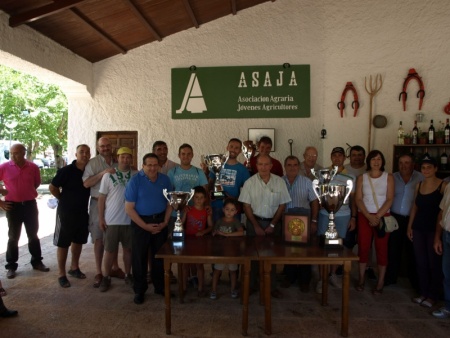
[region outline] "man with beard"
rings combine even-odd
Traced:
[[[238,162],[237,158],[241,151],[242,147],[242,141],[236,138],[233,138],[229,140],[226,150],[230,153],[227,161],[222,168],[219,177],[219,182],[222,186],[226,197],[232,197],[237,200],[239,198],[240,190],[243,186],[245,182],[250,176],[246,167],[242,164]],[[215,222],[223,217],[223,199],[214,199],[211,204],[213,211],[213,221]],[[214,173],[210,173],[209,182],[210,191],[213,191],[216,177]],[[235,218],[240,221],[241,219],[242,208],[240,206]]]
[[[167,175],[168,171],[178,165],[178,164],[168,159],[167,154],[168,156],[168,148],[166,142],[162,141],[157,141],[153,143],[152,149],[153,153],[157,155],[158,157],[158,162],[160,167],[159,172],[160,172]]]

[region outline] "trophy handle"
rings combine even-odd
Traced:
[[[334,177],[337,173],[339,168],[337,167],[339,166],[334,166],[330,173],[330,181],[333,180]]]
[[[351,192],[353,188],[353,181],[351,180],[347,180],[346,193],[343,203],[345,204],[346,203]]]
[[[170,202],[169,198],[167,197],[168,193],[167,195],[167,189],[163,189],[163,194],[167,201]]]
[[[320,198],[319,191],[320,193],[319,185],[319,181],[320,180],[316,179],[314,181],[313,179],[312,185],[314,193],[318,199],[320,203]],[[311,172],[313,170],[312,168]]]
[[[189,197],[186,203],[186,204],[190,201],[194,194],[194,189],[191,189]]]
[[[313,176],[317,179],[318,179],[317,174],[316,176],[316,172],[313,167],[312,169],[311,167],[310,171]]]

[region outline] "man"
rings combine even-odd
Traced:
[[[443,255],[442,264],[444,279],[443,283],[444,289],[444,306],[439,309],[432,312],[432,315],[437,318],[450,318],[450,189],[448,184],[444,192],[444,196],[439,206],[441,210],[438,216],[438,220],[436,226],[436,231],[434,241],[434,250],[439,255]]]
[[[272,162],[272,166],[271,173],[272,173],[281,177],[283,176],[283,168],[280,162],[270,156],[270,154],[273,144],[271,138],[266,136],[262,136],[257,144],[257,148],[259,153],[257,156],[252,156],[250,159],[251,170],[253,174],[257,172],[257,160],[259,156],[264,155],[269,156]]]
[[[157,141],[153,143],[152,149],[153,153],[157,155],[158,156],[158,160],[160,167],[159,172],[165,174],[167,174],[169,170],[177,166],[178,164],[172,161],[167,158],[168,152],[168,148],[166,142],[162,141]]]
[[[89,232],[88,228],[89,224],[88,204],[89,202],[90,190],[84,187],[82,177],[86,166],[90,158],[90,148],[84,144],[80,144],[76,149],[75,159],[70,165],[66,166],[59,170],[49,186],[50,193],[58,199],[57,217],[53,242],[57,249],[57,259],[59,271],[59,276],[58,281],[60,286],[64,288],[72,286],[66,276],[66,264],[69,245],[71,249],[72,256],[70,269],[67,273],[76,278],[82,279],[86,278],[85,274],[80,271],[79,262],[83,244],[87,243]]]
[[[164,272],[162,259],[156,259],[155,254],[165,242],[167,235],[167,226],[169,221],[170,213],[172,209],[163,194],[163,189],[171,190],[171,184],[169,178],[165,175],[157,172],[159,168],[158,157],[154,154],[150,153],[145,155],[143,158],[142,170],[130,180],[126,188],[125,199],[125,208],[126,212],[131,219],[131,225],[133,230],[132,251],[132,266],[134,278],[134,302],[141,305],[144,301],[145,293],[148,287],[146,278],[148,253],[151,249],[152,269],[152,277],[154,288],[154,292],[164,296]]]
[[[114,174],[107,174],[103,175],[100,186],[98,203],[99,221],[99,225],[104,233],[104,244],[105,248],[104,259],[104,268],[105,274],[99,288],[101,292],[105,292],[109,289],[111,282],[111,273],[114,257],[117,257],[119,242],[122,242],[123,256],[123,260],[125,271],[125,284],[132,285],[131,266],[132,232],[130,224],[130,219],[125,210],[124,198],[126,186],[132,177],[136,172],[131,169],[132,159],[132,150],[127,147],[122,147],[117,151],[118,159],[118,166]]]
[[[290,194],[291,200],[286,207],[288,213],[307,213],[311,215],[311,232],[316,234],[317,228],[317,223],[319,208],[319,202],[314,192],[311,181],[307,177],[299,175],[300,167],[300,160],[295,156],[288,156],[284,162],[285,175],[283,178]],[[297,278],[299,275],[300,289],[303,292],[308,292],[311,279],[311,265],[285,265],[284,271],[286,278],[284,285],[285,287],[289,287]]]
[[[311,169],[317,170],[322,169],[322,167],[316,163],[318,157],[318,153],[316,148],[311,146],[307,146],[305,149],[303,156],[304,160],[300,165],[300,175],[304,176],[308,178],[312,181],[316,178],[315,177],[311,172]]]
[[[270,156],[261,153],[257,158],[256,166],[258,172],[246,181],[239,197],[239,201],[243,203],[244,211],[247,218],[246,225],[246,230],[247,236],[276,236],[281,234],[281,220],[286,204],[291,201],[285,182],[281,177],[271,173],[272,166],[272,160]],[[272,281],[271,285],[272,289],[271,293],[274,298],[281,298],[282,294],[276,287],[275,269],[273,266],[271,276]],[[259,269],[258,262],[252,262],[251,277],[251,289],[256,290],[256,277]]]
[[[330,183],[331,184],[347,185],[347,181],[351,180],[353,184],[353,188],[350,194],[350,197],[346,204],[343,204],[337,213],[335,213],[334,218],[336,229],[340,238],[345,238],[346,236],[347,230],[351,231],[355,229],[356,225],[356,221],[357,209],[355,199],[356,177],[348,173],[344,166],[344,163],[346,158],[344,149],[341,147],[336,147],[332,149],[331,156],[331,160],[332,164],[330,168],[338,167],[338,171]],[[318,222],[318,235],[323,236],[328,228],[329,218],[329,214],[326,210],[322,208],[319,213]],[[342,286],[341,280],[336,275],[337,266],[333,264],[329,277],[329,282],[333,287],[341,288]],[[320,280],[317,285],[316,290],[317,293],[322,293],[322,280]]]
[[[366,172],[365,157],[365,149],[359,145],[355,145],[350,148],[350,163],[345,165],[345,169],[346,169],[348,173],[356,177]]]
[[[242,143],[238,138],[233,138],[229,140],[226,150],[228,151],[229,156],[219,175],[219,182],[222,186],[226,197],[231,197],[238,199],[241,189],[246,181],[250,176],[250,175],[246,167],[242,164],[238,162],[237,157],[241,153]],[[213,210],[213,220],[215,222],[224,216],[223,211],[223,199],[217,199],[212,201],[211,205]],[[216,178],[215,173],[210,173],[209,178],[209,182],[210,190],[213,191]],[[234,216],[240,221],[241,219],[241,214],[242,210],[238,210],[238,213]]]
[[[28,246],[31,256],[31,264],[33,269],[48,273],[49,269],[42,262],[40,241],[38,235],[39,226],[38,211],[36,200],[37,194],[36,190],[41,183],[41,179],[39,169],[35,164],[25,159],[26,149],[23,144],[15,144],[10,149],[10,158],[11,160],[0,165],[0,180],[4,182],[5,187],[8,193],[5,197],[5,201],[0,201],[0,207],[6,211],[6,217],[8,221],[8,240],[6,256],[7,263],[5,267],[8,271],[7,278],[11,279],[16,277],[17,264],[19,251],[18,246],[22,228],[22,223],[24,224],[28,238]]]
[[[101,180],[104,174],[110,174],[115,173],[115,164],[113,161],[111,141],[105,137],[100,137],[97,143],[97,150],[99,154],[90,160],[85,169],[83,176],[83,180],[85,188],[90,188],[91,199],[89,209],[89,229],[94,246],[94,250],[96,266],[96,273],[93,286],[97,289],[100,285],[103,277],[102,272],[102,263],[104,250],[103,237],[103,231],[99,228],[98,207],[98,199]],[[111,276],[124,279],[125,275],[123,271],[118,266],[117,255],[114,260]]]
[[[386,272],[384,285],[396,284],[399,272],[401,269],[401,259],[403,252],[404,245],[406,245],[407,273],[412,286],[418,290],[418,278],[415,263],[415,257],[412,242],[407,240],[406,233],[409,220],[409,216],[413,203],[415,188],[419,182],[423,181],[423,175],[419,172],[414,170],[414,159],[410,154],[406,154],[399,157],[398,162],[399,171],[393,174],[395,185],[395,191],[394,200],[390,210],[391,215],[395,217],[399,225],[399,230],[390,233],[388,245],[388,263]]]

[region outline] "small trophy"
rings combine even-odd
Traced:
[[[217,199],[221,199],[225,198],[225,194],[224,194],[222,185],[220,183],[220,173],[224,165],[228,159],[228,155],[220,154],[211,154],[209,155],[204,155],[204,160],[210,171],[211,172],[215,173],[216,178],[215,176],[214,190],[211,194],[213,198]]]
[[[246,159],[246,166],[249,171],[251,171],[251,167],[250,160],[253,156],[256,150],[256,148],[252,141],[245,141],[242,146],[242,151],[243,155]]]
[[[175,191],[167,192],[167,189],[163,189],[163,194],[173,208],[173,209],[177,211],[177,217],[174,228],[172,237],[174,241],[184,241],[184,230],[182,224],[180,215],[182,210],[187,204],[190,200],[194,194],[194,190],[191,188],[191,192],[187,192]]]
[[[342,238],[339,238],[336,229],[334,221],[334,214],[338,212],[342,205],[347,202],[349,196],[353,188],[353,180],[347,180],[347,185],[339,184],[330,184],[337,171],[337,166],[332,169],[324,169],[320,170],[316,173],[313,169],[311,171],[316,178],[312,183],[313,189],[321,205],[329,214],[329,220],[328,227],[325,233],[325,247],[341,249],[343,244]]]

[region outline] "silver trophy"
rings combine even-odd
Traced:
[[[349,196],[353,188],[353,180],[347,180],[347,185],[330,183],[337,171],[337,166],[332,170],[320,170],[319,173],[319,177],[312,182],[313,189],[321,205],[329,214],[329,220],[328,227],[325,233],[325,241],[324,245],[327,247],[342,248],[343,240],[338,235],[334,221],[334,214],[338,212],[342,205],[347,202]],[[323,176],[320,175],[323,171]],[[317,177],[314,172],[312,173]]]
[[[311,171],[312,175],[319,181],[319,184],[329,184],[332,180],[336,174],[338,170],[338,166],[334,166],[332,169],[328,168],[321,169],[316,172],[312,167]]]
[[[223,191],[223,187],[220,183],[220,173],[224,165],[227,161],[229,156],[227,152],[227,154],[214,154],[204,155],[204,163],[208,166],[209,170],[215,174],[214,190],[211,194],[214,199],[222,199],[226,197]]]
[[[184,232],[180,216],[183,209],[188,203],[194,194],[194,190],[192,188],[190,192],[175,191],[167,192],[167,189],[163,189],[163,194],[173,208],[173,209],[177,211],[177,219],[176,219],[172,237],[174,241],[184,241]]]
[[[246,166],[249,171],[251,171],[251,167],[250,160],[253,156],[256,150],[256,148],[252,141],[244,142],[245,143],[247,143],[247,147],[244,143],[242,146],[242,152],[243,156],[246,158]]]

